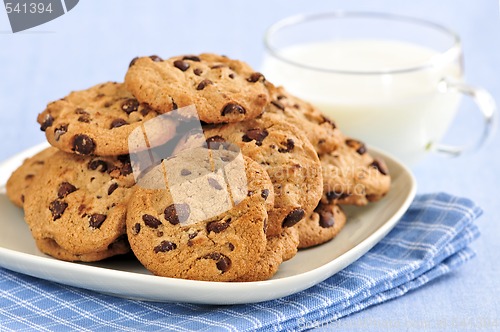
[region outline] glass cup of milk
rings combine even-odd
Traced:
[[[407,164],[413,165],[430,151],[435,151],[456,157],[465,151],[477,149],[491,134],[494,127],[496,108],[493,98],[483,89],[470,86],[463,82],[463,67],[461,42],[456,33],[440,25],[425,20],[389,14],[360,12],[331,12],[290,17],[276,23],[268,29],[265,38],[266,53],[261,70],[270,82],[284,86],[289,92],[310,102],[331,118],[346,135],[365,141],[368,145],[380,148],[394,155]],[[484,119],[483,133],[470,134],[472,142],[465,146],[443,145],[441,141],[457,111],[462,95],[472,97]]]

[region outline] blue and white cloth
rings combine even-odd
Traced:
[[[473,257],[475,253],[467,246],[480,235],[473,221],[482,214],[482,210],[469,200],[440,193],[417,196],[407,212],[389,234],[370,251],[354,263],[325,281],[309,289],[281,299],[255,304],[228,306],[209,306],[185,304],[151,303],[117,298],[50,282],[0,269],[0,331],[113,331],[117,330],[130,331],[144,330],[151,331],[169,330],[182,331],[200,330],[205,331],[275,331],[284,330],[297,331],[323,325],[368,307],[400,296],[427,283],[432,280],[457,268]]]

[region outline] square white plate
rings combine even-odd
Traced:
[[[56,260],[40,252],[31,237],[29,229],[23,219],[23,212],[9,201],[5,194],[5,190],[0,187],[0,266],[28,275],[64,284],[122,297],[149,301],[172,302],[183,302],[207,304],[236,304],[258,302],[280,298],[306,289],[326,279],[349,265],[369,250],[390,231],[408,208],[416,193],[416,182],[411,172],[403,165],[391,157],[379,151],[371,150],[372,154],[384,158],[390,170],[392,178],[392,188],[386,197],[378,203],[362,207],[344,207],[349,219],[346,226],[335,239],[325,244],[301,251],[292,259],[282,264],[278,272],[271,280],[258,282],[236,283],[209,282],[169,278],[154,276],[141,266],[139,262],[130,256],[112,259],[96,263],[74,263]],[[45,148],[47,144],[42,144],[17,155],[0,165],[0,185],[4,184],[14,169],[18,167],[24,159]]]

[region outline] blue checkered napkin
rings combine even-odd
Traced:
[[[301,330],[313,327],[308,322],[324,324],[401,295],[455,269],[473,257],[474,253],[467,245],[480,235],[473,222],[482,212],[474,203],[468,200],[441,193],[418,196],[393,231],[370,251],[350,266],[323,282],[307,290],[281,299],[255,304],[219,307],[184,304],[151,303],[122,299],[61,285],[0,269],[0,330],[27,331],[59,330],[64,331],[95,331],[136,330],[158,331],[170,330],[181,331],[204,330],[243,331],[266,330]]]

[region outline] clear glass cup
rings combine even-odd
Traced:
[[[473,87],[463,82],[462,48],[459,36],[448,28],[426,20],[396,15],[367,12],[330,12],[289,17],[276,23],[269,28],[265,36],[266,52],[261,70],[269,81],[283,86],[290,92],[314,104],[328,116],[332,118],[346,135],[363,140],[369,145],[378,147],[394,155],[407,164],[414,164],[431,150],[456,157],[465,151],[478,149],[493,132],[496,108],[493,98],[484,89]],[[482,134],[470,133],[472,144],[465,146],[451,146],[440,143],[457,111],[462,95],[471,96],[484,118],[484,128]],[[474,135],[480,136],[474,142]]]

